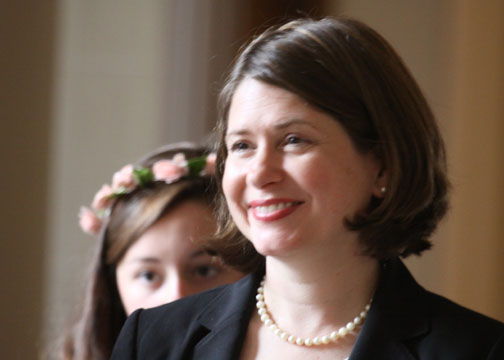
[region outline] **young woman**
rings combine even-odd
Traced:
[[[99,237],[96,254],[91,266],[91,273],[80,318],[66,338],[63,353],[64,359],[108,359],[117,336],[127,316],[137,309],[154,307],[211,288],[238,280],[243,274],[223,265],[220,259],[205,249],[206,241],[216,231],[216,220],[213,213],[214,208],[215,184],[212,178],[214,171],[214,156],[206,153],[204,149],[185,142],[161,148],[135,165],[128,165],[115,174],[110,185],[104,185],[96,195],[91,208],[81,208],[80,223],[83,230]]]
[[[340,18],[318,20],[303,19],[269,29],[250,43],[240,55],[221,94],[220,140],[218,158],[218,174],[223,192],[220,253],[229,264],[254,272],[237,283],[152,310],[138,310],[128,320],[114,348],[113,359],[394,359],[504,359],[504,325],[428,292],[417,284],[399,258],[421,253],[430,247],[429,237],[446,211],[448,185],[443,142],[431,111],[416,83],[396,53],[378,33],[358,21]]]

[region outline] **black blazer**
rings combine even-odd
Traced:
[[[415,359],[436,360],[477,360],[481,359],[504,360],[504,324],[462,307],[448,300],[427,291],[417,284],[400,260],[396,259],[384,263],[379,285],[366,320],[357,339],[349,360],[411,360]],[[135,359],[182,359],[227,360],[238,359],[251,315],[255,309],[255,296],[262,274],[252,274],[235,283],[215,289],[152,309],[138,310],[130,316],[122,330],[113,352],[112,359],[120,360]]]

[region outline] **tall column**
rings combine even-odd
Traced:
[[[126,0],[121,2],[76,0],[60,2],[56,58],[53,130],[51,134],[49,196],[51,200],[48,207],[49,221],[46,272],[47,285],[45,322],[47,339],[54,339],[71,317],[82,295],[87,274],[85,270],[95,239],[82,234],[78,226],[77,214],[81,205],[88,205],[96,191],[106,182],[110,182],[112,173],[127,163],[134,161],[163,143],[185,140],[200,141],[210,128],[205,110],[208,103],[207,86],[209,15],[210,1],[201,2],[197,0],[144,1]]]
[[[55,1],[27,2],[2,0],[0,6],[0,201],[0,358],[5,359],[37,359],[41,346],[40,331],[43,325],[42,320],[44,293],[44,256],[47,237],[48,166],[49,162],[48,147],[51,124],[51,110],[53,85],[54,39],[57,8]]]

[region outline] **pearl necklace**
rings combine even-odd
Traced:
[[[370,303],[366,305],[363,311],[350,322],[336,331],[334,331],[329,334],[313,338],[303,338],[292,335],[279,328],[277,324],[272,319],[266,307],[264,295],[264,277],[257,290],[256,300],[257,300],[256,306],[261,320],[272,332],[283,340],[296,345],[309,347],[314,346],[326,345],[332,342],[336,342],[344,337],[351,332],[364,321],[370,308]]]

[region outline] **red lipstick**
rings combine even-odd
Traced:
[[[256,220],[267,222],[275,221],[285,217],[289,215],[295,211],[303,202],[292,199],[285,199],[275,198],[277,199],[259,200],[251,201],[249,204],[252,214]]]

